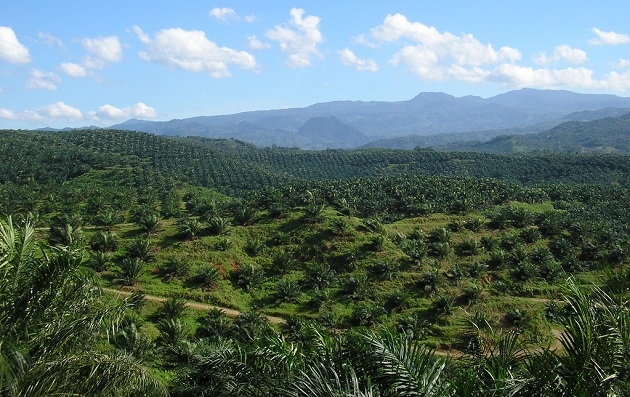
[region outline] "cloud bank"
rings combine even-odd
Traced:
[[[42,123],[60,120],[73,123],[84,122],[110,123],[123,121],[132,118],[151,119],[157,117],[157,113],[155,109],[141,102],[139,102],[132,106],[121,108],[106,104],[101,106],[95,111],[84,113],[79,109],[60,101],[32,110],[25,110],[18,112],[4,108],[0,108],[0,119],[25,121]]]

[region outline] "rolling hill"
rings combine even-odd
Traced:
[[[610,117],[586,122],[578,121],[569,121],[561,124],[547,131],[535,134],[513,135],[502,135],[483,143],[467,142],[452,143],[440,146],[441,149],[449,150],[470,151],[493,153],[510,153],[540,151],[588,153],[594,152],[605,153],[630,153],[630,113],[617,117]]]

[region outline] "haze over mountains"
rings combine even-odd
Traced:
[[[299,147],[305,149],[375,147],[406,148],[447,145],[450,149],[472,149],[472,144],[460,144],[464,141],[474,141],[477,145],[499,135],[541,133],[568,121],[591,121],[608,117],[618,117],[630,112],[630,98],[605,94],[581,94],[568,91],[523,89],[487,98],[474,96],[456,97],[442,93],[422,93],[407,101],[389,102],[340,101],[316,104],[303,108],[256,111],[217,116],[204,116],[166,121],[129,120],[109,128],[135,130],[170,136],[197,136],[219,138],[232,138],[253,143],[259,146]]]

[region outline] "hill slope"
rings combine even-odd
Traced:
[[[630,153],[630,113],[620,117],[610,117],[587,122],[571,121],[563,123],[547,131],[538,134],[510,135],[500,136],[483,143],[456,143],[442,146],[441,148],[447,150],[477,151],[492,153],[507,153],[537,151],[572,152],[611,152]]]

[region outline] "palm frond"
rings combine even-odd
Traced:
[[[380,333],[372,331],[363,331],[358,334],[359,349],[356,357],[359,370],[364,370],[372,379],[376,383],[383,386],[384,394],[396,396],[444,396],[449,395],[449,386],[445,379],[444,372],[446,364],[445,359],[436,357],[433,350],[413,342],[404,336],[388,331]]]
[[[102,397],[139,394],[159,397],[168,395],[167,389],[149,373],[147,369],[141,366],[129,356],[120,353],[106,354],[89,352],[80,355],[76,354],[54,360],[36,363],[28,372],[20,385],[20,393],[27,395],[44,395],[48,396],[61,395],[80,395]]]

